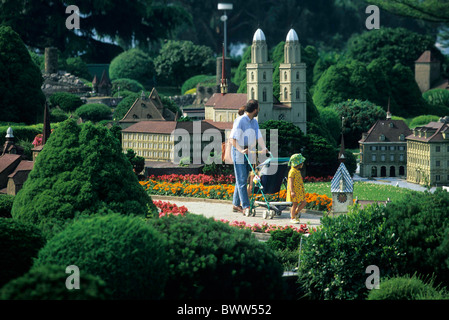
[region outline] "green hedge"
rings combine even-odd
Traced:
[[[196,75],[186,80],[183,84],[181,88],[181,93],[183,96],[186,92],[187,91],[196,87],[199,83],[207,81],[212,81],[215,83],[216,76],[206,75]]]
[[[74,111],[83,104],[83,103],[79,96],[66,92],[56,92],[50,96],[49,100],[53,108],[54,107],[59,106],[63,111],[68,112],[72,112]]]
[[[387,207],[385,214],[388,225],[399,238],[399,245],[402,251],[407,253],[402,264],[400,269],[403,274],[407,273],[412,274],[416,272],[421,275],[436,275],[436,281],[441,282],[448,287],[449,283],[449,192],[438,187],[434,193],[427,192],[421,193],[416,192],[408,194],[401,200],[390,203]]]
[[[14,195],[0,194],[0,217],[9,218],[11,218],[11,211],[14,199]]]
[[[45,240],[40,230],[32,225],[19,222],[9,218],[0,217],[0,243],[1,247],[0,254],[1,267],[0,278],[0,287],[11,280],[26,273],[32,265],[32,259],[37,256],[38,251],[44,246]]]
[[[161,236],[152,228],[144,223],[141,218],[125,216],[118,214],[111,214],[104,216],[95,216],[88,218],[82,218],[67,227],[61,232],[53,237],[39,253],[34,266],[39,266],[55,264],[63,266],[76,265],[82,273],[87,273],[102,278],[115,299],[157,299],[162,298],[167,275],[166,250],[165,243]]]
[[[168,266],[169,277],[165,292],[166,299],[283,299],[284,290],[283,271],[272,250],[254,238],[249,231],[241,230],[219,221],[198,215],[190,214],[185,216],[167,216],[149,221],[158,231],[165,235],[168,245]]]
[[[76,109],[75,114],[80,117],[85,121],[90,121],[97,122],[102,120],[106,120],[110,118],[112,114],[112,112],[111,108],[104,104],[98,103],[94,103],[90,104],[85,104]]]
[[[382,277],[387,277],[395,273],[400,262],[401,253],[398,248],[398,236],[390,229],[386,227],[383,206],[372,205],[362,209],[354,206],[347,214],[334,217],[324,216],[321,221],[321,228],[311,234],[303,244],[301,252],[301,261],[299,272],[298,282],[305,292],[307,297],[311,299],[341,299],[345,300],[360,299],[365,299],[369,292],[365,284],[367,277],[366,268],[371,265],[375,265],[379,267]]]
[[[435,286],[434,285],[433,280],[425,281],[414,275],[412,277],[408,276],[397,277],[391,278],[384,281],[381,280],[379,288],[371,290],[366,300],[434,300],[449,299],[446,291]]]
[[[22,276],[11,281],[0,289],[0,300],[106,300],[111,298],[111,294],[107,287],[105,282],[98,277],[89,274],[84,272],[80,274],[80,285],[79,289],[68,289],[65,285],[66,281],[70,274],[65,273],[66,266],[47,265],[33,268],[28,272]]]

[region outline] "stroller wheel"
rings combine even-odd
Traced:
[[[274,219],[273,218],[276,213],[275,210],[270,210],[270,219]]]
[[[254,208],[253,207],[250,213],[250,216],[251,214],[254,218],[256,214],[256,209]]]
[[[269,217],[270,211],[269,210],[265,210],[263,213],[263,219],[267,219],[268,215]]]

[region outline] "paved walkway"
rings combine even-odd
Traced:
[[[191,213],[200,214],[208,217],[212,217],[218,220],[223,219],[230,221],[243,221],[251,225],[258,224],[260,225],[264,223],[280,225],[290,225],[299,227],[299,224],[294,224],[290,223],[290,212],[288,207],[284,210],[280,216],[276,215],[273,219],[268,218],[264,220],[263,215],[264,208],[260,207],[256,207],[256,215],[253,217],[247,217],[240,213],[232,212],[232,201],[195,198],[189,198],[165,196],[152,195],[152,200],[161,200],[170,202],[175,204],[178,206],[185,206]],[[314,227],[320,225],[320,220],[323,214],[317,211],[307,210],[303,210],[300,220],[300,224],[306,224],[310,227]]]
[[[255,217],[247,217],[240,213],[232,212],[232,201],[208,199],[176,197],[152,195],[153,200],[162,200],[171,202],[179,206],[185,206],[191,213],[203,215],[207,217],[212,217],[218,220],[222,219],[230,221],[243,221],[251,225],[258,224],[260,225],[264,223],[280,225],[284,226],[287,225],[300,226],[290,222],[290,212],[288,207],[284,210],[280,216],[276,215],[273,219],[264,219],[262,215],[265,209],[261,207],[256,208],[256,213]],[[427,189],[420,185],[409,183],[406,180],[398,178],[377,178],[370,180],[366,178],[362,178],[356,174],[352,177],[354,181],[362,181],[370,183],[384,184],[411,189],[417,191],[424,191]],[[321,212],[310,210],[303,210],[300,220],[300,224],[306,224],[310,227],[314,227],[320,225],[320,220],[323,215]],[[433,193],[436,188],[434,187],[429,190]]]

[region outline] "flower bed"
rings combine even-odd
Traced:
[[[169,175],[161,175],[157,176],[155,175],[151,175],[147,178],[150,180],[162,181],[171,183],[178,182],[192,184],[215,185],[216,184],[235,184],[235,179],[234,175],[215,175],[217,176],[202,174],[188,174],[184,175],[174,174]]]
[[[209,185],[199,184],[192,184],[177,182],[173,183],[167,182],[162,182],[150,179],[148,180],[139,182],[150,195],[157,195],[180,196],[227,200],[232,200],[234,189],[234,185],[230,184]],[[330,211],[332,208],[332,199],[325,195],[321,195],[314,193],[306,193],[306,198],[307,204],[306,208],[319,211]],[[285,201],[286,197],[286,190],[280,190],[279,192],[273,195],[266,195],[268,201],[272,201],[274,199],[278,199],[281,201]],[[256,200],[263,200],[262,194],[258,195],[255,195]]]
[[[175,204],[169,203],[171,202],[159,201],[153,201],[153,202],[160,211],[159,213],[159,217],[162,217],[168,215],[178,215],[185,216],[185,215],[188,211],[188,209],[184,206],[179,207]]]
[[[309,230],[306,224],[303,224],[298,227],[287,225],[288,226],[283,226],[271,224],[264,222],[263,221],[262,225],[258,224],[257,223],[253,225],[249,224],[244,221],[233,221],[231,222],[225,219],[221,219],[219,220],[230,225],[238,228],[251,230],[252,232],[269,233],[274,232],[272,231],[291,229],[299,233],[308,234]]]

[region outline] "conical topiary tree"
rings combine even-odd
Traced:
[[[157,210],[152,202],[150,197],[139,184],[131,165],[122,151],[120,143],[106,127],[96,126],[89,122],[81,126],[77,125],[73,119],[68,119],[50,135],[49,139],[37,158],[34,167],[22,189],[17,195],[12,208],[12,216],[16,219],[33,223],[42,228],[44,234],[48,237],[59,231],[74,218],[80,215],[114,212],[125,214],[131,214],[144,216]]]

